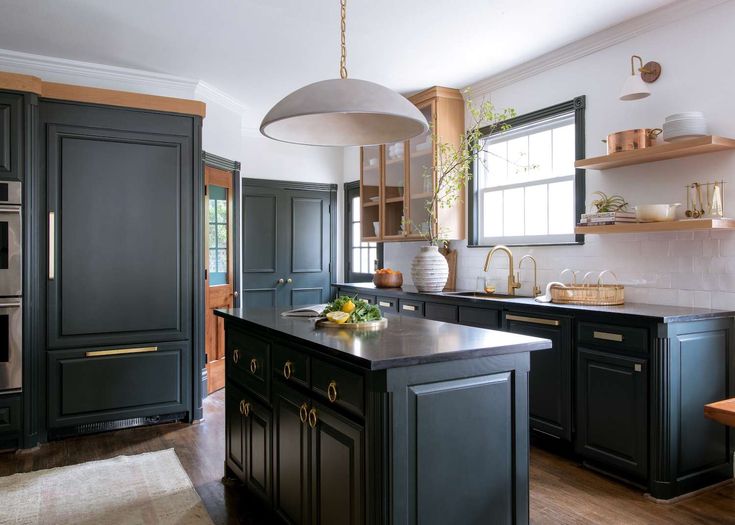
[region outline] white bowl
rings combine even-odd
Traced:
[[[676,203],[678,204],[652,204],[635,206],[636,219],[641,222],[667,222],[675,220],[676,216],[676,208],[682,204]]]
[[[375,221],[374,223],[373,221],[374,232],[375,230],[375,236],[378,237],[380,236],[380,223],[379,221]]]

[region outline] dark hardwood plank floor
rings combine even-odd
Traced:
[[[240,484],[222,484],[224,449],[224,396],[221,390],[204,401],[205,418],[201,423],[193,425],[173,424],[119,431],[52,442],[30,452],[0,454],[0,476],[109,458],[124,454],[130,455],[173,447],[216,525],[232,524],[257,525],[273,523],[257,502],[247,496]],[[735,483],[727,484],[674,504],[659,504],[645,498],[640,491],[590,471],[570,460],[534,447],[531,452],[531,523],[538,525],[555,524],[735,524]]]

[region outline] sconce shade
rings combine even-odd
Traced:
[[[638,73],[636,73],[627,77],[623,85],[619,98],[624,101],[637,100],[647,97],[651,94],[647,85]]]
[[[319,81],[300,88],[279,101],[267,114],[261,123],[260,130],[263,135],[276,140],[297,144],[331,146],[358,146],[382,144],[406,140],[428,131],[428,123],[418,108],[400,94],[379,84],[363,80],[343,78]]]

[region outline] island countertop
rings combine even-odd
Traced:
[[[306,318],[285,317],[280,314],[288,309],[236,309],[215,309],[215,315],[228,319],[258,326],[279,335],[303,341],[313,348],[366,369],[377,370],[428,363],[534,351],[552,348],[549,340],[492,330],[397,315],[387,315],[388,327],[377,331],[362,331],[332,328],[316,328],[313,321]]]

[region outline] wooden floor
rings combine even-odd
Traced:
[[[239,485],[225,486],[221,483],[224,453],[224,397],[221,391],[205,399],[205,421],[195,425],[173,424],[126,430],[53,442],[31,452],[0,454],[0,476],[114,457],[123,454],[134,454],[170,448],[174,448],[216,525],[232,524],[257,525],[272,523],[261,511],[258,503],[245,496]],[[531,523],[540,524],[735,524],[735,484],[731,483],[674,504],[658,504],[645,498],[641,492],[583,468],[577,463],[535,448],[531,452]]]

